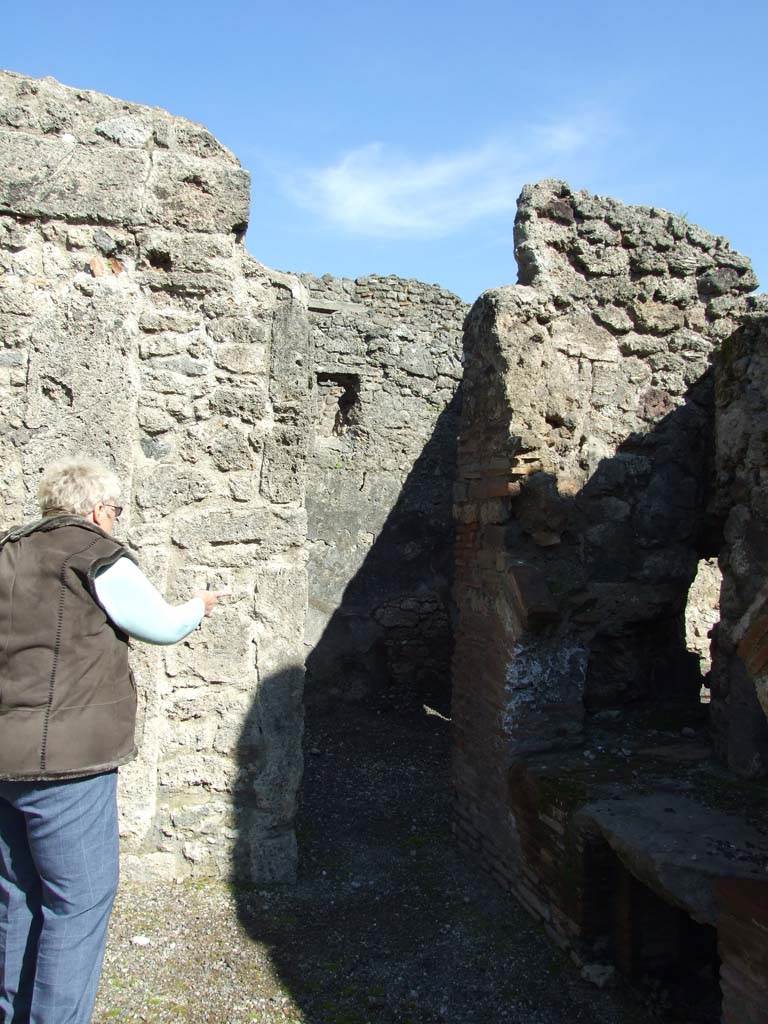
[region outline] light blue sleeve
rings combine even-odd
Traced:
[[[204,615],[205,607],[203,600],[198,597],[176,607],[170,605],[130,558],[121,557],[116,562],[97,573],[95,580],[95,590],[100,603],[113,623],[124,632],[137,639],[148,643],[164,645],[175,643],[185,637],[198,626]]]

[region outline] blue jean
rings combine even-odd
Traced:
[[[106,943],[107,927],[118,883],[118,837],[116,795],[117,771],[100,775],[56,782],[0,782],[0,1023],[5,1024],[88,1024],[91,1019]]]

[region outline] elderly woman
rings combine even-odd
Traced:
[[[116,805],[116,768],[135,756],[136,689],[128,660],[129,635],[150,643],[170,644],[186,636],[211,612],[221,592],[200,591],[179,607],[169,606],[137,567],[134,557],[111,533],[121,513],[119,482],[113,473],[91,460],[73,459],[53,464],[43,473],[38,492],[43,518],[12,530],[0,539],[0,1019],[10,1024],[86,1024],[91,1018],[118,876],[118,839]]]

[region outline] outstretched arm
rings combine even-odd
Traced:
[[[214,602],[206,602],[205,597],[196,595],[190,600],[178,606],[170,605],[136,565],[128,558],[122,557],[96,575],[95,588],[98,600],[113,623],[124,632],[137,639],[148,643],[164,645],[172,644],[182,639],[195,629]]]

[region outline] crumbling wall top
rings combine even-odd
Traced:
[[[176,117],[163,110],[129,103],[88,90],[72,89],[49,78],[38,80],[11,73],[0,74],[0,208],[25,217],[58,218],[71,223],[118,224],[126,228],[151,226],[210,233],[243,234],[248,223],[249,177],[236,158],[201,125]]]
[[[758,283],[747,257],[732,250],[726,237],[712,235],[680,215],[659,208],[627,205],[615,199],[572,190],[565,181],[547,179],[524,187],[519,200],[515,228],[515,251],[519,269],[519,283],[571,293],[575,297],[604,304],[610,299],[626,297],[632,289],[619,285],[620,279],[636,284],[643,278],[657,279],[660,300],[678,301],[696,297],[704,299],[753,291]]]

